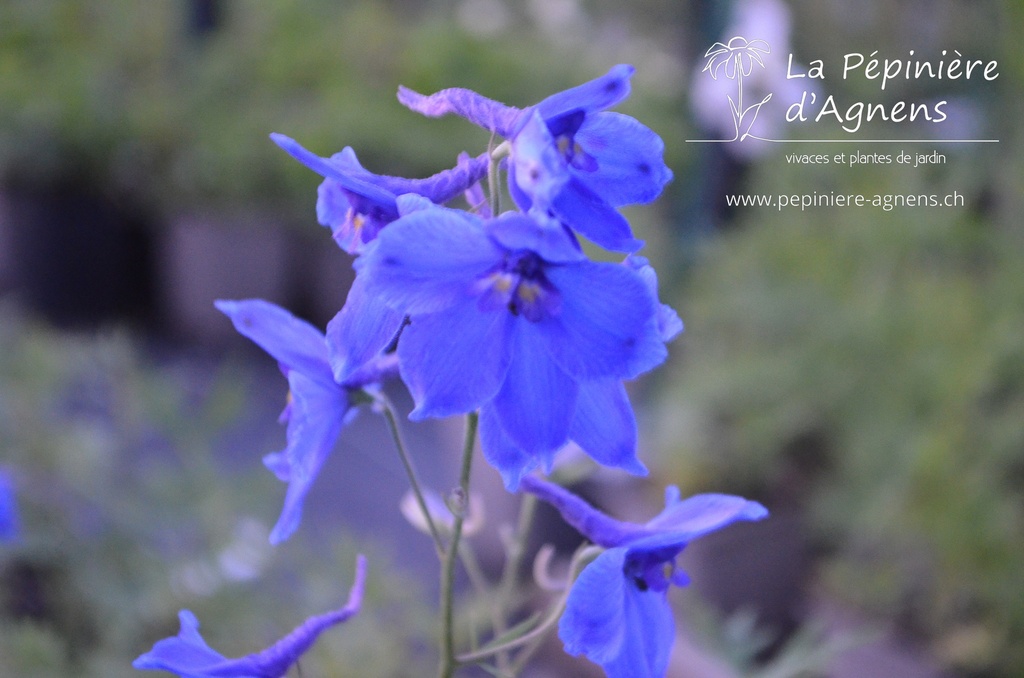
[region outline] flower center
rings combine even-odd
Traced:
[[[537,322],[547,317],[556,316],[560,308],[560,295],[543,274],[544,262],[536,253],[529,251],[511,252],[497,269],[493,270],[478,281],[478,288],[481,293],[479,304],[481,310],[491,311],[503,308],[515,316],[521,316],[532,322]]]
[[[569,165],[579,170],[590,172],[598,169],[597,161],[582,148],[575,138],[577,132],[584,121],[586,115],[584,111],[575,111],[547,121],[549,131],[554,139],[558,151]]]
[[[652,590],[658,592],[665,592],[673,582],[679,585],[684,583],[676,567],[674,558],[663,559],[664,554],[650,553],[632,559],[628,559],[623,568],[623,573],[632,584],[641,592]]]

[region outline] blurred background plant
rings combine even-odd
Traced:
[[[240,463],[238,453],[273,449],[276,441],[252,419],[252,389],[260,377],[242,363],[229,361],[197,378],[202,358],[151,365],[126,333],[111,332],[90,338],[63,335],[29,322],[5,303],[0,310],[0,445],[14,477],[21,519],[20,538],[0,547],[0,674],[14,676],[137,676],[129,661],[157,637],[176,633],[178,608],[191,608],[199,618],[208,641],[229,656],[246,655],[342,599],[359,550],[374,560],[367,591],[367,608],[343,633],[327,637],[302,661],[317,674],[423,676],[416,650],[432,638],[424,592],[410,574],[391,568],[385,545],[368,543],[338,526],[324,543],[300,537],[293,547],[274,551],[268,544],[269,524],[279,507],[278,484],[255,463]]]
[[[807,664],[841,651],[816,635],[820,599],[843,605],[916,650],[929,667],[977,676],[1015,676],[1024,662],[1024,598],[1017,574],[1024,569],[1024,382],[1021,214],[1024,210],[1024,58],[1018,40],[1024,9],[1013,1],[845,4],[798,0],[782,3],[796,60],[837,66],[848,51],[892,55],[948,49],[1000,63],[996,82],[916,83],[892,90],[893,99],[949,99],[959,135],[1001,139],[988,147],[934,145],[949,158],[941,167],[796,167],[777,152],[737,158],[723,149],[684,143],[703,134],[686,98],[706,51],[753,2],[646,0],[626,6],[606,0],[382,2],[191,0],[132,3],[11,0],[0,6],[0,354],[0,466],[13,470],[24,534],[18,543],[0,546],[0,674],[25,676],[130,675],[129,660],[171,631],[179,606],[195,610],[212,645],[230,655],[247,653],[345,593],[357,549],[371,554],[371,596],[361,617],[323,640],[309,660],[315,674],[419,675],[431,617],[414,577],[387,545],[337,526],[329,539],[299,536],[294,548],[266,550],[264,522],[277,515],[280,487],[253,456],[279,448],[283,437],[262,394],[283,392],[280,376],[249,358],[227,323],[211,309],[215,296],[266,296],[323,325],[344,298],[348,262],[315,224],[316,177],[280,152],[266,134],[283,131],[324,156],[351,144],[369,170],[420,177],[451,165],[458,151],[485,149],[487,135],[457,120],[426,121],[395,102],[398,83],[426,92],[457,84],[521,106],[628,61],[637,66],[632,97],[621,107],[661,134],[676,179],[657,206],[628,213],[688,330],[673,346],[670,366],[636,386],[653,486],[677,482],[686,491],[734,491],[762,501],[773,510],[771,539],[750,547],[761,576],[715,567],[715,556],[736,552],[728,534],[691,554],[695,590],[722,608],[725,622],[711,615],[720,654],[740,656],[736,673]],[[723,193],[949,193],[965,195],[963,209],[725,210]],[[822,85],[843,101],[881,99],[873,83],[830,76]],[[213,320],[186,326],[172,287],[211,279],[187,298]],[[730,615],[760,604],[758,627],[730,642]],[[224,242],[175,236],[198,215]],[[213,260],[210,274],[199,271],[203,251]],[[234,259],[249,245],[257,258]],[[789,646],[773,632],[796,633]]]

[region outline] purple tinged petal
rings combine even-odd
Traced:
[[[420,179],[376,174],[365,169],[359,162],[353,149],[348,147],[326,159],[309,151],[287,136],[275,133],[270,136],[280,147],[308,167],[335,182],[340,187],[365,197],[374,202],[391,207],[397,194],[413,193],[424,196],[434,203],[442,204],[459,195],[487,175],[490,156],[485,152],[474,158],[464,153],[460,154],[455,167],[437,173],[429,177]]]
[[[384,208],[388,209],[398,216],[394,208],[395,194],[375,185],[365,178],[358,177],[348,168],[310,152],[291,138],[277,133],[273,133],[269,136],[279,146],[297,160],[322,176],[335,181],[344,189],[361,196]],[[374,176],[367,172],[368,177]]]
[[[355,578],[345,605],[341,608],[308,618],[305,622],[272,646],[252,656],[252,663],[260,672],[256,675],[270,677],[284,676],[288,670],[314,643],[323,632],[330,628],[346,621],[358,613],[361,607],[365,587],[366,571],[366,558],[360,554],[357,558]]]
[[[555,452],[568,442],[568,432],[576,406],[577,383],[548,355],[546,338],[536,323],[518,321],[515,326],[510,349],[512,357],[504,382],[492,402],[505,434],[527,454],[537,457],[549,468]]]
[[[627,544],[645,534],[643,527],[632,523],[616,520],[599,511],[571,492],[555,484],[534,476],[527,476],[521,479],[520,490],[533,494],[556,508],[561,514],[564,520],[595,544],[609,548]]]
[[[357,276],[350,289],[344,306],[328,324],[326,335],[329,357],[335,380],[343,384],[365,365],[378,356],[389,346],[402,326],[404,314],[390,308],[378,297],[367,294],[363,276]]]
[[[588,115],[574,139],[586,153],[597,161],[597,169],[592,172],[576,172],[576,176],[586,184],[588,188],[614,206],[651,202],[661,194],[663,188],[673,177],[671,170],[663,163],[664,143],[656,133],[629,116],[611,112]]]
[[[151,651],[140,656],[132,663],[133,667],[140,670],[162,670],[178,674],[179,676],[204,678],[212,674],[207,671],[200,673],[206,667],[219,667],[229,661],[206,644],[199,633],[199,622],[190,610],[181,610],[178,615],[180,626],[179,635],[155,642]]]
[[[414,212],[438,207],[434,203],[427,198],[423,196],[415,194],[403,194],[398,197],[396,202],[400,216],[405,216]]]
[[[564,222],[576,230],[582,235],[605,249],[622,252],[635,252],[643,246],[643,241],[634,238],[628,221],[602,197],[588,188],[584,182],[578,178],[577,173],[573,173],[569,180],[553,201],[551,207],[554,213]]]
[[[535,217],[516,212],[506,212],[497,218],[486,222],[485,227],[487,234],[504,248],[510,251],[529,250],[539,255],[545,262],[557,264],[586,261],[586,257],[575,238],[555,220],[539,220]]]
[[[281,307],[260,299],[239,300],[241,301],[219,300],[214,301],[215,307],[229,317],[237,330],[262,348],[279,362],[288,371],[297,370],[326,384],[334,383],[328,360],[327,346],[323,334],[309,323],[296,317]]]
[[[257,343],[280,362],[288,379],[291,399],[282,416],[287,423],[287,445],[284,451],[266,456],[264,463],[277,477],[289,484],[283,510],[270,536],[271,542],[276,544],[288,538],[299,525],[303,500],[324,461],[332,450],[342,427],[355,411],[350,408],[349,390],[336,382],[328,358],[328,349],[325,337],[317,329],[277,306],[261,300],[233,301],[218,300],[215,306],[230,317],[240,332]]]
[[[677,488],[671,487],[666,490],[666,508],[653,519],[647,522],[644,526],[649,532],[670,532],[679,539],[688,541],[707,533],[721,528],[737,520],[755,521],[767,517],[768,512],[761,504],[734,495],[714,494],[701,494],[679,501]]]
[[[631,65],[621,64],[610,69],[608,73],[594,80],[547,97],[536,106],[545,120],[557,117],[577,110],[598,111],[614,106],[627,98],[630,92],[629,80],[635,70]]]
[[[466,300],[472,294],[477,280],[501,262],[504,253],[486,234],[479,219],[453,210],[434,208],[413,211],[383,230],[374,245],[354,263],[360,276],[365,276],[366,293],[379,296],[391,307],[408,314],[429,313],[439,311]]]
[[[306,652],[323,632],[357,614],[361,606],[366,576],[366,560],[361,554],[357,559],[355,579],[344,607],[324,614],[311,617],[279,641],[265,650],[237,659],[226,659],[207,645],[199,633],[199,624],[194,614],[187,610],[179,612],[180,630],[178,635],[158,641],[151,651],[140,656],[133,663],[133,667],[140,670],[161,670],[176,674],[182,678],[282,678],[293,664]]]
[[[520,483],[529,472],[536,468],[539,462],[536,457],[529,455],[513,442],[503,429],[492,404],[485,404],[480,408],[479,431],[482,452],[488,463],[500,473],[507,490],[511,492],[519,491]]]
[[[525,125],[514,138],[512,144],[512,169],[510,175],[518,189],[543,206],[549,206],[568,180],[568,167],[563,156],[557,149],[553,138],[539,113],[535,112],[528,117]]]
[[[550,267],[545,274],[561,295],[561,310],[559,315],[543,322],[550,339],[548,347],[556,361],[570,374],[581,379],[612,377],[623,379],[633,378],[661,363],[668,354],[657,332],[655,302],[643,280],[636,273],[621,265],[608,263],[583,262],[575,265]]]
[[[331,179],[325,179],[318,187],[317,212],[318,223],[331,229],[333,239],[342,250],[354,255],[360,254],[368,243],[375,239],[380,230],[397,217],[392,205],[382,208],[346,190],[337,182]]]
[[[728,495],[699,495],[680,502],[678,488],[671,487],[666,490],[666,509],[651,521],[641,525],[612,519],[563,488],[530,475],[522,480],[522,488],[556,507],[566,520],[594,542],[609,549],[584,568],[571,588],[558,631],[568,653],[583,654],[602,666],[609,678],[660,677],[665,675],[674,635],[674,622],[666,594],[671,584],[683,585],[689,580],[675,568],[675,559],[690,540],[739,520],[760,520],[768,514],[759,503]]]
[[[428,117],[441,117],[448,114],[456,114],[485,129],[504,137],[511,136],[521,113],[520,109],[505,105],[464,88],[453,88],[442,90],[430,95],[424,95],[400,85],[398,92],[398,100],[408,108]]]
[[[472,159],[465,153],[460,154],[455,167],[437,173],[427,178],[411,178],[374,174],[362,168],[349,147],[343,152],[332,157],[332,161],[345,155],[345,151],[352,152],[348,164],[350,176],[376,185],[394,195],[413,194],[419,195],[438,205],[445,203],[461,194],[468,188],[476,184],[488,174],[489,158],[487,151]]]
[[[409,179],[398,177],[377,177],[386,187],[397,195],[412,193],[424,196],[436,204],[443,204],[456,197],[478,182],[487,175],[489,163],[488,153],[486,152],[472,159],[466,153],[460,154],[455,167],[441,172],[424,179]]]
[[[468,204],[470,212],[480,215],[483,219],[489,219],[494,216],[491,209],[487,196],[484,191],[482,182],[476,182],[468,187],[464,192],[464,200]]]
[[[438,313],[415,315],[403,332],[398,348],[401,374],[417,405],[409,417],[415,420],[430,417],[444,417],[468,412],[478,408],[496,394],[505,378],[510,362],[509,337],[514,316],[504,312],[481,313],[472,300]]]
[[[330,179],[326,179],[319,183],[316,208],[318,223],[326,227],[330,228],[336,239],[340,236],[343,240],[347,234],[340,233],[349,219],[352,205],[339,183]],[[339,241],[338,245],[347,251],[350,251],[346,243]]]
[[[648,471],[637,456],[637,425],[625,388],[620,381],[612,379],[586,381],[580,384],[575,413],[570,429],[569,435],[588,455],[603,466],[618,468],[636,475],[646,475]]]
[[[326,387],[320,382],[311,379],[301,372],[294,371],[289,374],[291,400],[287,433],[287,447],[283,452],[267,456],[265,463],[280,479],[289,483],[281,514],[270,536],[271,543],[277,544],[287,539],[297,528],[300,522],[304,499],[324,462],[333,449],[342,428],[357,410],[350,410],[347,391],[340,386]]]

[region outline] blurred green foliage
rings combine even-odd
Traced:
[[[1024,564],[1024,286],[1021,282],[1021,105],[1020,2],[861,3],[856,5],[793,0],[794,49],[802,59],[839,64],[847,51],[953,49],[1000,61],[1001,78],[982,91],[953,88],[979,107],[1000,149],[957,156],[936,171],[876,166],[811,172],[769,159],[754,168],[745,189],[760,192],[962,192],[969,200],[966,209],[747,211],[733,230],[705,247],[674,304],[688,325],[663,384],[666,447],[656,469],[672,483],[801,503],[824,555],[823,578],[831,593],[900,623],[952,667],[1015,676],[1024,662],[1024,611],[1019,581]],[[639,61],[620,33],[595,27],[586,45],[567,27],[551,37],[512,8],[508,30],[483,37],[452,22],[454,3],[292,0],[270,3],[225,0],[222,27],[203,36],[188,34],[184,2],[103,3],[62,0],[10,0],[0,5],[0,185],[87,178],[116,196],[128,196],[163,216],[196,209],[286,211],[309,223],[316,177],[266,140],[270,131],[286,133],[323,156],[351,144],[369,170],[420,177],[451,165],[458,150],[483,151],[488,135],[458,119],[424,120],[394,100],[398,83],[423,91],[462,85],[517,106],[598,75],[617,61]],[[178,607],[195,609],[211,644],[231,656],[261,647],[348,590],[354,545],[327,552],[296,537],[295,546],[267,556],[260,526],[245,515],[276,516],[279,487],[264,470],[223,475],[209,446],[246,411],[244,371],[231,367],[196,395],[178,373],[149,368],[126,337],[78,338],[52,334],[5,311],[0,317],[0,446],[4,462],[16,466],[27,539],[0,552],[0,674],[26,676],[132,676],[128,661],[175,628]],[[368,611],[320,642],[305,664],[314,674],[415,675],[429,622],[413,586],[372,559]],[[631,99],[622,106],[664,136],[677,191],[695,183],[706,167],[682,168],[687,157],[682,71],[652,78],[641,67]],[[605,14],[629,13],[657,52],[692,30],[693,6],[649,0],[628,10],[606,0],[581,4]],[[259,580],[230,580],[218,556],[239,550],[261,567]],[[827,85],[849,98],[877,99],[873,83],[832,78]],[[670,258],[664,234],[645,232],[651,257]],[[629,214],[640,232],[659,217],[646,207]],[[694,54],[718,36],[700,35]]]
[[[283,547],[270,548],[267,523],[279,510],[280,484],[257,463],[234,466],[216,449],[243,427],[254,376],[239,365],[151,364],[127,336],[115,333],[92,337],[58,334],[27,322],[6,306],[0,307],[0,457],[14,478],[24,531],[19,541],[0,546],[0,676],[136,676],[130,662],[160,638],[177,633],[177,610],[188,607],[198,615],[206,641],[227,656],[240,656],[264,648],[310,616],[343,603],[352,581],[356,552],[367,553],[370,569],[364,610],[347,624],[324,635],[302,665],[316,675],[419,676],[429,663],[430,613],[419,584],[391,567],[387,546],[357,540],[340,530],[319,542],[300,535]],[[278,440],[262,442],[251,432],[247,439],[261,449],[272,449]]]
[[[1024,289],[1021,278],[1024,238],[1012,220],[999,217],[1012,202],[970,171],[971,151],[938,169],[877,166],[810,172],[775,159],[756,168],[752,183],[764,192],[829,191],[872,194],[886,187],[900,193],[966,193],[966,208],[750,210],[739,215],[739,228],[707,247],[677,306],[687,323],[664,406],[663,432],[669,443],[660,465],[669,478],[688,479],[692,490],[712,488],[765,498],[777,506],[796,503],[808,511],[814,539],[826,555],[823,577],[833,595],[855,602],[930,640],[936,655],[953,666],[1015,676],[1024,661],[1024,600],[1019,595],[1024,556]],[[996,170],[1005,162],[991,156],[972,159]]]
[[[513,105],[530,105],[550,93],[600,75],[614,63],[605,57],[595,65],[586,49],[557,49],[556,42],[520,16],[503,32],[483,38],[455,23],[449,7],[398,3],[291,0],[269,3],[223,0],[219,27],[204,34],[189,34],[186,2],[107,3],[54,0],[12,0],[0,9],[0,185],[86,178],[113,196],[127,197],[163,216],[191,210],[277,210],[309,219],[311,195],[318,179],[267,140],[268,132],[284,132],[325,157],[350,144],[370,170],[388,174],[422,177],[453,165],[458,151],[483,152],[489,141],[486,133],[458,119],[428,120],[402,107],[394,97],[399,83],[427,92],[453,86],[470,87]],[[677,99],[668,100],[653,86],[637,94],[648,97],[665,127],[675,128]]]

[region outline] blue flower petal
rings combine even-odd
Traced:
[[[590,189],[577,177],[578,173],[573,173],[569,180],[555,198],[551,206],[554,213],[563,221],[582,235],[605,249],[621,252],[634,252],[643,247],[643,241],[634,238],[628,221],[602,197]]]
[[[438,313],[417,315],[403,331],[398,348],[401,375],[417,405],[409,418],[443,417],[475,410],[495,395],[503,382],[510,363],[509,341],[513,316],[505,312],[481,312],[473,300]]]
[[[366,293],[364,277],[357,276],[350,289],[344,306],[328,324],[326,334],[330,364],[336,381],[343,384],[358,370],[380,354],[392,341],[403,324],[404,314],[387,307],[380,298]]]
[[[336,238],[341,237],[344,241],[345,235],[342,231],[350,216],[351,204],[344,190],[338,182],[330,179],[324,179],[318,187],[318,194],[316,208],[318,223],[331,229]],[[339,242],[339,246],[348,251],[348,246],[343,242]]]
[[[627,632],[624,611],[627,585],[622,573],[626,553],[624,548],[612,548],[601,554],[582,571],[572,586],[559,626],[559,634],[567,653],[576,656],[583,654],[596,663],[602,665],[615,659],[624,645]]]
[[[675,637],[675,625],[671,607],[664,593],[651,590],[642,591],[627,580],[625,585],[624,608],[624,620],[625,634],[616,656],[608,659],[602,665],[608,678],[665,678],[672,647]]]
[[[575,413],[569,433],[571,439],[596,461],[604,466],[618,468],[636,475],[647,475],[647,470],[637,456],[637,425],[625,388],[620,381],[613,379],[585,381],[580,384]]]
[[[515,212],[506,212],[497,218],[486,222],[485,227],[487,234],[503,247],[511,251],[522,250],[529,250],[539,255],[546,263],[568,263],[585,261],[586,257],[575,238],[558,223],[550,221],[542,224],[535,217]]]
[[[530,456],[538,456],[548,467],[555,452],[567,443],[570,423],[576,407],[577,383],[550,356],[546,350],[547,340],[538,324],[519,320],[515,325],[510,351],[512,358],[503,384],[492,403],[499,417],[503,429],[514,443]]]
[[[465,152],[459,156],[455,167],[441,172],[424,179],[410,179],[399,177],[376,176],[383,186],[397,195],[412,193],[424,196],[438,205],[445,203],[460,195],[487,175],[489,164],[489,154],[486,152],[472,159]]]
[[[679,539],[690,541],[699,536],[721,528],[737,520],[759,520],[767,516],[768,512],[761,504],[737,496],[720,494],[700,494],[678,501],[678,489],[668,488],[667,494],[666,508],[657,516],[645,524],[645,528],[653,532],[670,533]]]
[[[739,497],[704,495],[681,501],[676,487],[666,490],[666,509],[654,519],[645,524],[627,523],[610,518],[564,488],[533,476],[522,479],[522,488],[556,507],[566,520],[594,542],[609,548],[583,569],[571,588],[558,632],[570,654],[583,654],[602,667],[610,678],[662,678],[665,674],[674,637],[674,621],[666,596],[671,585],[684,585],[688,579],[675,568],[675,559],[691,539],[723,527],[736,520],[758,520],[768,515],[762,506]]]
[[[564,158],[557,148],[551,134],[540,115],[535,112],[528,117],[525,127],[514,137],[512,144],[512,165],[509,172],[509,179],[522,193],[528,196],[531,202],[536,201],[546,208],[551,203],[569,179],[568,167]]]
[[[461,215],[453,210],[435,208],[412,211],[382,231],[374,245],[355,262],[356,270],[365,277],[367,294],[380,296],[391,307],[408,314],[437,312],[467,299],[478,279],[500,263],[505,253],[485,233],[479,220],[468,215]]]
[[[280,479],[286,479],[289,484],[282,512],[270,536],[271,543],[277,544],[288,538],[300,524],[303,502],[322,465],[333,449],[343,425],[348,421],[349,407],[346,390],[336,386],[327,388],[300,372],[292,371],[288,377],[292,402],[290,408],[287,435],[288,443],[285,452],[270,457],[265,463]]]
[[[161,670],[176,674],[182,678],[282,678],[324,631],[351,618],[361,607],[366,574],[366,560],[361,554],[357,560],[355,579],[344,607],[321,615],[313,616],[273,645],[262,651],[237,659],[227,659],[209,647],[199,633],[199,624],[194,614],[188,610],[179,611],[180,630],[177,636],[156,641],[151,651],[139,656],[133,663],[133,667],[140,670]]]
[[[398,100],[408,108],[428,117],[439,117],[449,114],[456,114],[483,128],[503,137],[511,136],[522,110],[505,105],[463,88],[453,88],[442,90],[430,95],[423,95],[400,85],[398,92]]]
[[[368,177],[362,179],[351,172],[351,168],[337,163],[333,159],[326,159],[317,155],[306,149],[293,139],[282,134],[273,133],[269,136],[279,146],[297,160],[322,176],[335,181],[343,188],[366,198],[383,207],[389,207],[396,217],[398,215],[394,209],[395,193],[377,186],[367,179],[374,176],[367,172]]]
[[[658,302],[657,323],[659,334],[663,342],[669,342],[685,330],[683,323],[674,309],[667,305]],[[637,272],[641,277],[654,297],[658,298],[658,281],[656,271],[646,258],[634,254],[626,257],[623,264]]]
[[[329,365],[327,347],[322,333],[310,324],[296,317],[281,307],[260,299],[250,299],[240,301],[218,300],[214,302],[215,307],[229,317],[238,331],[257,344],[289,370],[298,370],[324,383],[333,385],[334,381]]]
[[[628,98],[630,91],[629,80],[635,70],[631,65],[619,64],[611,69],[603,76],[583,84],[555,94],[544,99],[536,106],[545,120],[558,117],[578,110],[589,111],[599,111],[613,106]]]
[[[528,473],[538,466],[539,461],[536,457],[529,455],[513,442],[503,430],[493,405],[486,404],[480,408],[479,426],[478,430],[483,454],[488,463],[501,474],[506,489],[511,492],[518,491],[521,482]]]
[[[548,347],[556,361],[570,374],[581,379],[609,377],[631,379],[661,363],[667,356],[667,351],[657,332],[655,302],[643,280],[633,271],[621,265],[608,263],[583,262],[577,265],[551,266],[545,274],[561,295],[561,310],[558,316],[544,321],[545,330],[550,338]]]
[[[609,548],[617,547],[643,537],[647,534],[642,527],[632,523],[617,520],[608,516],[565,488],[534,476],[528,476],[521,479],[521,490],[535,495],[557,509],[567,523],[573,527],[595,544]]]
[[[204,667],[217,666],[228,660],[208,646],[199,633],[199,622],[191,610],[181,610],[178,615],[180,624],[179,635],[157,641],[151,651],[140,656],[131,665],[138,670],[163,670],[183,676],[202,676],[210,674],[199,673]]]
[[[592,191],[614,206],[651,202],[660,195],[663,188],[672,178],[672,173],[663,160],[664,144],[657,134],[631,117],[613,112],[603,112],[588,116],[575,136],[575,140],[585,152],[597,161],[597,169],[592,172],[577,172],[576,176]]]
[[[0,542],[15,540],[20,532],[17,504],[15,498],[13,483],[8,473],[0,467]]]

